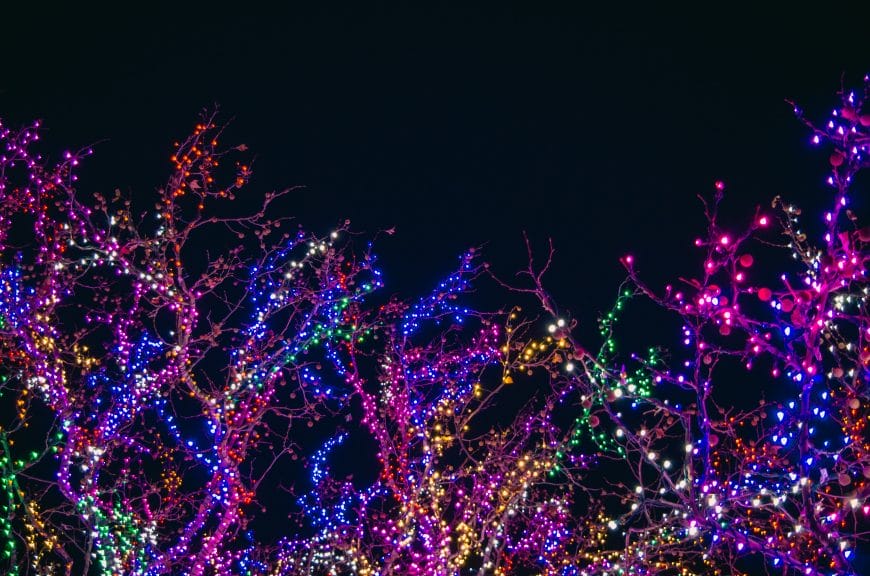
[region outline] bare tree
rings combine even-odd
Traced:
[[[432,292],[414,301],[381,295],[382,278],[371,244],[344,222],[323,236],[306,232],[283,214],[292,208],[293,190],[256,197],[245,187],[252,174],[245,147],[221,148],[222,126],[210,112],[175,149],[172,174],[147,211],[120,193],[86,199],[77,190],[75,168],[90,150],[66,154],[55,164],[35,154],[40,125],[0,132],[0,367],[0,527],[3,564],[10,574],[618,574],[855,573],[856,552],[867,542],[870,470],[868,420],[867,232],[849,206],[855,177],[867,164],[870,117],[862,111],[863,98],[845,91],[832,121],[821,129],[808,122],[816,142],[830,147],[832,203],[818,244],[798,224],[799,209],[778,198],[739,229],[723,227],[717,215],[725,184],[703,199],[708,234],[695,242],[703,257],[700,272],[659,289],[644,282],[632,257],[623,260],[629,275],[611,311],[601,317],[601,341],[593,347],[579,341],[571,314],[561,309],[544,287],[554,250],[539,264],[529,242],[528,268],[510,280],[500,279],[470,250]],[[626,336],[642,352],[622,352],[623,317],[637,313],[645,300],[653,311]],[[503,300],[484,307],[469,304],[477,284],[492,283]],[[678,334],[668,335],[666,317],[677,319]]]

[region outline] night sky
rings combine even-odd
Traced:
[[[727,210],[739,222],[778,193],[809,208],[823,205],[826,156],[808,147],[807,134],[783,99],[796,99],[817,121],[827,118],[843,76],[854,87],[870,68],[866,31],[867,9],[844,1],[833,7],[741,11],[721,3],[665,11],[646,3],[592,9],[582,4],[470,7],[414,2],[412,7],[312,2],[267,9],[242,4],[169,9],[147,6],[89,9],[70,3],[59,9],[43,3],[0,13],[0,116],[10,126],[41,118],[46,126],[46,153],[98,143],[81,173],[82,191],[121,189],[142,203],[168,177],[172,141],[188,133],[201,108],[217,104],[232,123],[225,143],[245,143],[256,154],[254,192],[304,184],[292,201],[292,213],[308,228],[320,233],[348,217],[356,230],[369,233],[395,227],[395,235],[381,236],[378,245],[389,291],[418,294],[453,268],[462,249],[480,244],[498,272],[507,276],[525,264],[522,231],[541,249],[551,236],[557,251],[549,285],[557,300],[588,326],[609,304],[624,273],[617,258],[632,251],[652,282],[696,269],[691,242],[704,223],[697,193],[708,193],[717,178],[728,183]]]
[[[812,226],[831,198],[824,182],[830,168],[827,152],[811,147],[807,130],[785,99],[797,101],[812,120],[823,123],[837,103],[840,86],[859,87],[870,66],[868,2],[814,3],[784,3],[783,8],[740,10],[725,2],[694,3],[692,8],[659,8],[652,2],[591,7],[596,3],[455,3],[288,2],[268,9],[246,2],[165,8],[143,3],[100,8],[19,1],[0,8],[0,120],[13,128],[41,118],[45,127],[42,151],[48,156],[93,145],[94,153],[78,170],[81,193],[121,191],[132,198],[136,210],[150,210],[156,189],[170,176],[173,142],[188,135],[203,109],[218,105],[229,125],[222,143],[231,146],[244,143],[255,157],[251,195],[297,186],[287,206],[305,228],[323,236],[347,218],[353,230],[375,238],[388,294],[420,296],[456,268],[460,253],[477,245],[498,275],[508,278],[527,264],[523,233],[542,255],[550,238],[557,252],[546,284],[565,315],[579,319],[582,337],[597,337],[596,318],[610,308],[625,273],[619,258],[631,252],[643,277],[655,287],[699,271],[702,257],[692,242],[706,228],[698,194],[711,194],[718,179],[726,183],[725,224],[744,225],[777,194],[804,207]],[[866,174],[850,200],[864,223],[870,211]],[[635,335],[649,328],[642,313],[627,325]],[[510,298],[504,294],[482,308],[510,307]],[[723,394],[737,403],[744,391],[736,387]]]

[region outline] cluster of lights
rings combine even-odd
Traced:
[[[0,397],[12,407],[0,425],[0,562],[9,573],[204,574],[284,575],[313,573],[373,576],[535,573],[562,576],[741,573],[751,558],[791,574],[850,574],[870,518],[870,398],[867,381],[870,367],[866,231],[855,227],[848,196],[856,173],[867,165],[870,119],[851,93],[826,127],[814,130],[813,143],[831,145],[833,208],[823,216],[824,242],[815,247],[799,228],[798,208],[780,203],[782,232],[799,270],[762,283],[759,270],[770,254],[752,251],[752,238],[772,235],[774,215],[758,213],[744,232],[721,229],[715,215],[725,184],[717,181],[715,201],[706,204],[708,235],[694,242],[704,253],[700,276],[659,293],[642,282],[633,257],[623,258],[630,279],[599,324],[601,347],[591,353],[575,339],[571,318],[557,314],[542,287],[516,290],[539,298],[543,315],[470,309],[463,298],[484,270],[472,250],[462,255],[457,270],[417,302],[377,301],[383,280],[369,246],[359,254],[344,226],[322,238],[263,215],[280,194],[271,194],[251,217],[227,208],[252,176],[250,166],[239,162],[226,173],[213,118],[200,123],[172,156],[173,172],[150,219],[138,225],[127,203],[98,196],[89,208],[74,194],[75,167],[88,152],[68,153],[54,166],[31,151],[40,138],[38,124],[16,132],[0,125]],[[654,346],[627,356],[616,341],[631,301],[644,296],[681,319],[680,346],[670,353]],[[722,390],[744,374],[760,374],[777,389],[746,410],[724,406]],[[336,477],[334,463],[349,451],[351,437],[369,441],[371,480]],[[238,245],[204,263],[189,262],[188,250],[203,231],[236,237]],[[270,543],[257,538],[271,500],[292,509],[283,537]],[[31,253],[14,250],[17,222],[33,224]],[[276,472],[301,457],[308,475],[285,480]]]

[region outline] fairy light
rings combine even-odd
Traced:
[[[269,194],[252,216],[231,202],[245,193],[253,172],[248,162],[234,163],[217,141],[222,129],[208,116],[174,149],[170,179],[159,192],[155,212],[143,225],[122,197],[84,200],[75,193],[76,168],[91,151],[68,152],[54,165],[34,153],[41,126],[14,131],[0,126],[0,352],[3,356],[0,395],[10,408],[0,429],[0,561],[10,574],[56,573],[83,568],[102,574],[429,574],[727,574],[746,556],[793,574],[853,573],[870,517],[869,346],[866,234],[848,210],[851,182],[867,160],[870,121],[858,96],[847,93],[828,125],[813,129],[813,145],[830,147],[832,206],[818,221],[826,228],[816,245],[800,225],[801,210],[779,199],[741,228],[723,228],[715,217],[726,183],[714,182],[715,200],[705,203],[709,231],[694,242],[701,262],[698,274],[658,291],[644,284],[632,255],[622,259],[630,277],[598,324],[601,345],[593,350],[577,341],[574,319],[554,306],[531,267],[533,285],[507,294],[536,297],[540,309],[496,306],[490,313],[470,306],[468,295],[486,270],[474,250],[461,254],[457,268],[420,299],[409,301],[377,295],[386,284],[370,244],[360,247],[344,225],[321,236],[287,226],[286,218],[266,216],[281,194]],[[618,339],[635,301],[645,296],[680,318],[676,349],[651,346],[632,353]],[[744,411],[720,405],[722,386],[735,385],[733,360],[742,369],[763,375],[776,391]],[[215,222],[239,245],[204,262],[190,261],[190,238]],[[791,261],[778,281],[762,280],[774,234],[784,234]],[[274,504],[291,510],[280,538],[268,542],[258,532]],[[370,447],[369,479],[342,475],[338,470],[359,460],[357,440]],[[32,225],[32,251],[16,251],[15,226]],[[295,478],[281,476],[298,465],[307,473]],[[33,449],[34,433],[46,440]]]

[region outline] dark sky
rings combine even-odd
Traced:
[[[20,2],[31,7],[0,10],[0,116],[10,125],[41,117],[48,128],[46,151],[103,141],[82,172],[83,191],[121,189],[142,198],[166,179],[172,140],[186,134],[202,107],[217,103],[233,121],[228,143],[246,143],[257,155],[254,191],[304,184],[292,210],[307,227],[322,231],[349,217],[357,230],[373,232],[395,226],[398,232],[380,243],[389,288],[400,291],[421,289],[449,271],[461,249],[486,242],[485,255],[504,274],[524,265],[522,230],[541,246],[551,236],[558,250],[550,285],[562,304],[589,321],[608,304],[623,274],[617,258],[631,250],[653,278],[692,271],[690,243],[703,221],[696,193],[710,191],[716,178],[728,182],[729,211],[749,217],[755,205],[781,194],[812,206],[822,198],[827,155],[808,148],[806,134],[783,99],[796,98],[816,119],[826,119],[843,75],[855,87],[870,68],[867,24],[870,13],[859,1],[806,9],[792,2],[777,10],[738,10],[729,3],[695,3],[693,8],[659,10],[651,2],[592,9],[582,2],[530,3],[523,7],[408,2],[405,8],[366,3],[288,2],[286,7],[263,9],[246,2],[170,10],[145,4],[99,9]]]

